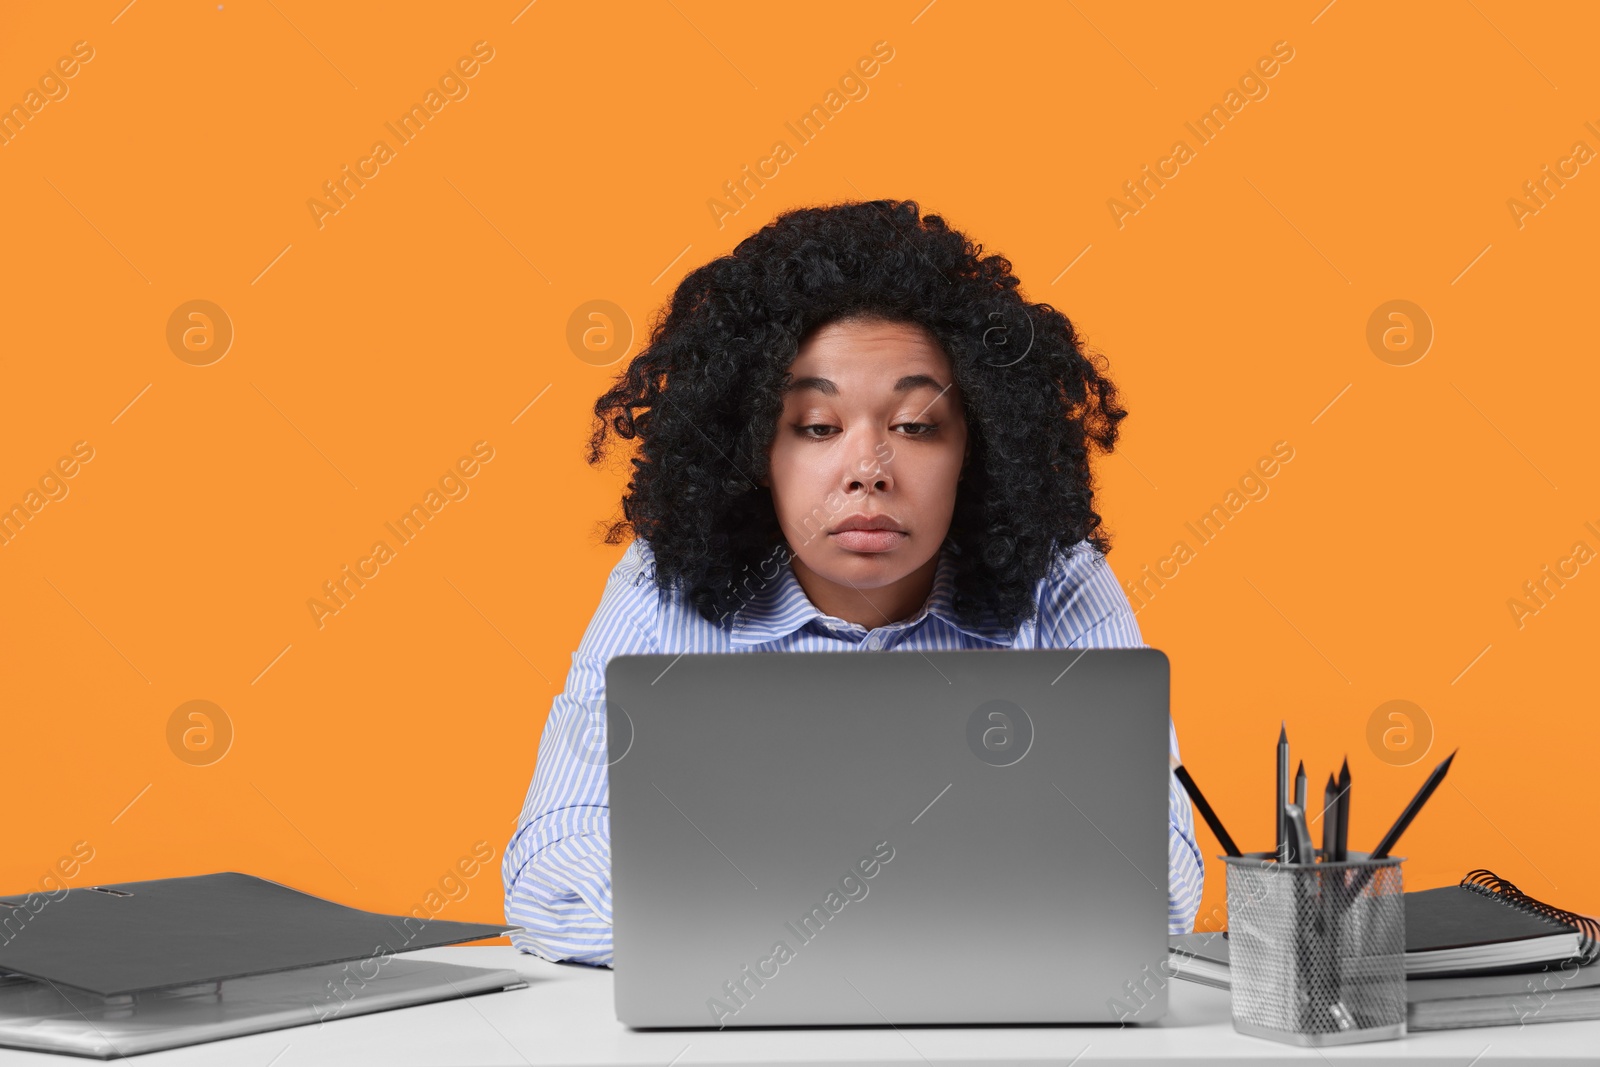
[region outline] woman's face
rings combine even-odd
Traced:
[[[791,366],[778,428],[769,450],[769,484],[780,527],[796,555],[795,570],[805,578],[820,578],[839,603],[863,601],[857,590],[880,589],[900,583],[923,586],[911,608],[920,607],[953,515],[957,486],[967,452],[967,428],[961,398],[952,378],[949,360],[932,336],[913,324],[874,321],[829,323],[809,337]],[[852,531],[844,528],[863,520],[878,520],[890,530]],[[820,608],[843,619],[849,616],[818,602]]]

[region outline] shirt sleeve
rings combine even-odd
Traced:
[[[659,597],[653,578],[646,573],[651,557],[647,547],[636,538],[611,573],[598,606],[574,654],[563,691],[554,698],[540,740],[536,765],[515,834],[504,854],[502,866],[506,922],[524,927],[510,935],[515,948],[548,959],[609,966],[612,961],[612,907],[604,669],[614,655],[659,652]]]
[[[1039,623],[1042,647],[1081,648],[1150,647],[1144,643],[1128,599],[1102,554],[1087,542],[1075,546],[1046,579],[1041,599]],[[1204,867],[1196,839],[1191,802],[1174,774],[1168,773],[1169,898],[1168,903],[1169,934],[1191,932],[1200,904],[1204,881]],[[1169,717],[1170,752],[1174,758],[1180,756],[1175,728]]]

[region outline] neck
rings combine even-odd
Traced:
[[[790,564],[801,587],[813,604],[826,614],[861,626],[868,630],[910,618],[923,607],[931,593],[940,555],[937,551],[925,564],[893,583],[875,588],[865,588],[839,584],[824,578],[811,569],[796,555],[791,558]]]

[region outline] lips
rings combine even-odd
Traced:
[[[869,553],[879,553],[888,551],[894,548],[906,538],[906,533],[890,530],[846,530],[829,534],[836,544],[850,551]]]
[[[891,550],[900,544],[908,535],[897,521],[886,515],[872,515],[859,514],[846,517],[829,535],[838,546],[849,551],[867,553],[879,553]]]
[[[848,517],[838,524],[831,532],[838,533],[855,530],[905,532],[903,526],[888,515],[876,515],[856,514]]]

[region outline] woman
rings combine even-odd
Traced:
[[[524,926],[512,943],[547,959],[609,965],[612,959],[608,784],[603,735],[605,664],[612,655],[635,653],[910,649],[1144,647],[1129,602],[1103,558],[1110,546],[1093,505],[1090,448],[1111,452],[1124,411],[1101,361],[1088,359],[1069,319],[1047,304],[1025,302],[1010,265],[909,201],[877,201],[789,211],[682,280],[647,345],[598,403],[588,461],[599,463],[609,434],[641,442],[619,520],[609,528],[608,544],[635,535],[610,577],[547,721],[523,813],[503,861],[506,921]],[[1201,895],[1202,871],[1188,799],[1169,775],[1170,931],[1190,931]]]

